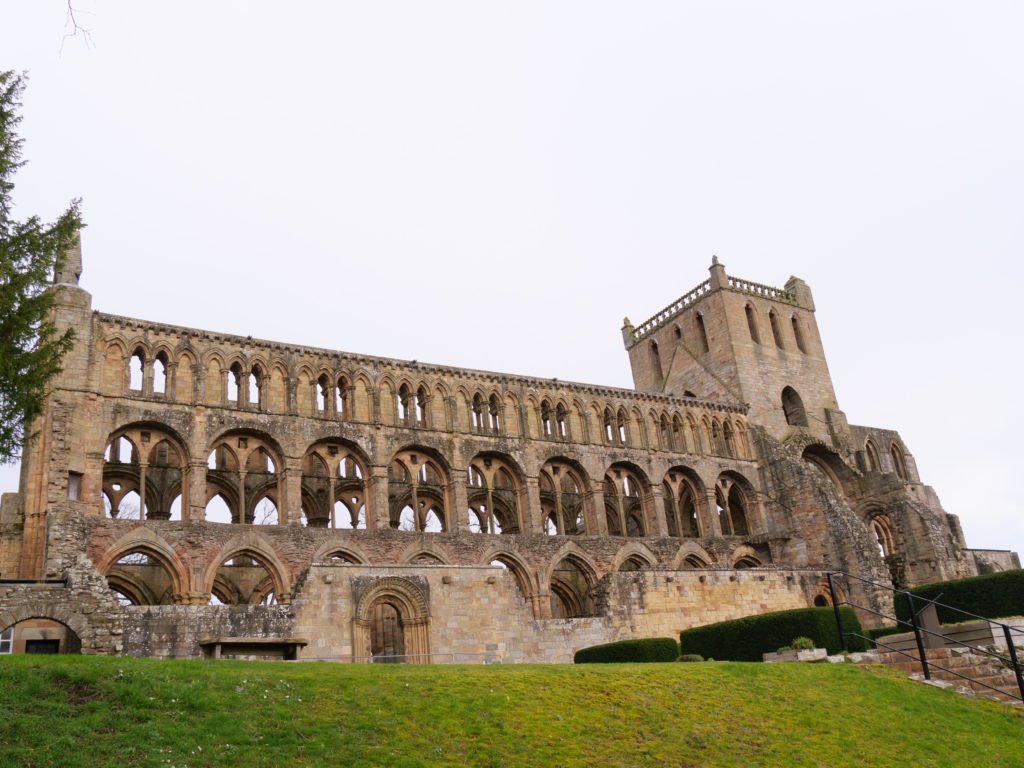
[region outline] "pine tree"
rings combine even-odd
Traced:
[[[48,384],[61,370],[61,360],[73,343],[73,332],[70,328],[58,336],[50,312],[55,297],[50,278],[59,271],[64,255],[75,242],[81,225],[78,199],[53,223],[44,223],[35,215],[21,222],[12,219],[13,175],[22,164],[22,142],[15,130],[22,119],[18,113],[26,77],[11,70],[0,73],[0,464],[17,460],[23,441],[32,438],[32,421],[42,413]]]

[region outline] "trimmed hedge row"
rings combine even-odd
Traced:
[[[771,652],[788,645],[797,637],[804,636],[813,640],[816,647],[823,647],[833,654],[842,650],[833,608],[829,607],[814,607],[751,616],[685,630],[680,635],[681,653],[693,653],[718,660],[747,661],[762,661],[762,653]],[[864,634],[859,621],[850,607],[841,607],[841,613],[845,631]],[[848,641],[850,651],[868,650],[869,642],[851,636]]]
[[[936,599],[945,605],[992,619],[1013,616],[1024,615],[1024,570],[1019,569],[958,580],[932,583],[907,590],[917,596],[928,599]],[[905,595],[896,595],[894,599],[897,619],[909,621],[910,617],[908,601]],[[940,623],[958,623],[969,618],[939,606],[938,615]],[[918,611],[925,606],[923,602],[915,600],[915,607]]]
[[[585,663],[653,662],[673,662],[679,657],[679,646],[673,638],[650,638],[648,639],[628,640],[588,647],[578,650],[574,656],[574,663],[580,664]]]

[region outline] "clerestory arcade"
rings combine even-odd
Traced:
[[[708,280],[637,327],[626,320],[622,332],[637,389],[628,390],[381,358],[226,335],[96,312],[79,282],[82,258],[77,250],[55,282],[57,324],[75,328],[77,339],[24,456],[19,493],[4,495],[0,517],[0,622],[9,650],[26,650],[40,632],[60,651],[189,657],[200,655],[340,659],[567,661],[577,647],[631,637],[670,635],[690,626],[760,612],[828,602],[823,573],[839,569],[904,586],[1018,566],[1014,553],[967,549],[959,525],[918,476],[911,453],[894,430],[850,426],[836,403],[807,285],[792,277],[782,290],[734,278],[715,259]]]

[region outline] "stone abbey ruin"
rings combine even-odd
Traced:
[[[850,425],[836,402],[808,286],[792,277],[781,290],[730,276],[715,259],[707,280],[637,327],[626,321],[622,331],[636,386],[631,390],[426,364],[244,338],[92,311],[90,295],[79,286],[81,255],[77,250],[54,282],[56,323],[78,334],[23,456],[19,491],[4,495],[0,515],[0,652],[51,651],[162,657],[230,656],[354,660],[399,655],[410,661],[565,662],[580,647],[627,638],[671,636],[688,627],[762,612],[829,603],[825,573],[838,570],[902,587],[1020,566],[1014,552],[967,549],[957,518],[943,510],[933,490],[921,482],[909,450],[894,430]],[[849,596],[880,609],[891,597],[840,581]]]

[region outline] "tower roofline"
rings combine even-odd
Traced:
[[[754,296],[785,304],[804,308],[813,311],[813,303],[809,302],[810,292],[803,280],[790,276],[785,288],[774,287],[726,274],[724,265],[719,263],[717,257],[713,257],[712,263],[709,269],[711,277],[698,285],[637,326],[633,326],[626,317],[622,328],[625,347],[629,349],[668,324],[686,310],[696,305],[707,296],[720,290],[727,290]],[[806,298],[800,294],[806,291]]]

